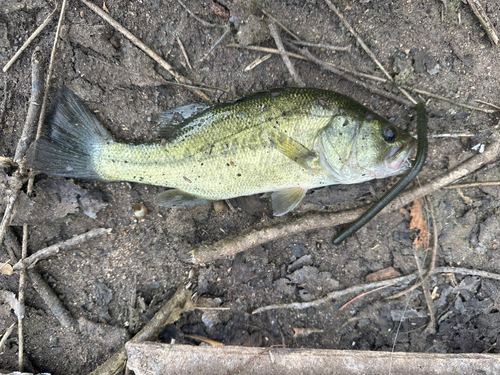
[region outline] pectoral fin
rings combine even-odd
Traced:
[[[197,205],[201,205],[210,203],[210,201],[202,198],[197,197],[193,195],[182,191],[178,189],[171,189],[173,190],[168,190],[158,195],[155,199],[155,203],[159,206],[170,208],[175,208],[192,207]]]
[[[295,188],[290,188],[273,192],[271,196],[272,198],[272,202],[273,212],[274,216],[281,216],[287,213],[296,207],[301,201],[304,197],[307,190],[300,187],[293,187]]]
[[[313,159],[317,157],[317,154],[304,146],[304,145],[285,134],[276,132],[270,136],[271,143],[282,153],[303,167],[303,168],[310,169],[311,167],[310,165]]]

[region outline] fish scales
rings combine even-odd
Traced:
[[[216,200],[267,192],[291,192],[294,197],[285,209],[296,206],[307,189],[339,183],[354,183],[404,172],[405,163],[414,145],[414,139],[379,116],[345,96],[325,90],[296,88],[274,90],[252,95],[232,103],[213,105],[179,123],[177,134],[166,142],[134,145],[115,141],[110,135],[103,137],[104,128],[92,119],[97,135],[87,144],[81,139],[73,148],[85,148],[75,153],[88,155],[87,165],[88,177],[108,181],[130,181],[175,188],[202,199]],[[56,175],[85,177],[85,171],[81,171],[84,161],[69,157],[65,160],[51,160],[51,166],[46,159],[51,152],[49,148],[54,147],[53,155],[61,155],[60,148],[72,149],[71,139],[67,139],[67,134],[58,128],[65,120],[80,138],[88,137],[89,125],[85,130],[85,122],[91,122],[85,116],[76,123],[75,117],[87,110],[75,95],[66,88],[56,101],[55,120],[48,121],[53,131],[37,146],[39,159],[35,162],[37,170]],[[388,142],[387,133],[392,137]]]

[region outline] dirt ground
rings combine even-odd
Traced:
[[[201,335],[231,345],[263,346],[283,344],[293,347],[391,351],[450,353],[497,353],[500,334],[500,281],[457,274],[438,274],[429,279],[437,316],[436,333],[423,331],[430,319],[421,287],[411,294],[391,301],[385,298],[407,287],[385,289],[359,299],[339,311],[354,295],[316,307],[251,314],[254,309],[271,304],[309,301],[350,286],[364,283],[368,273],[394,266],[404,275],[416,271],[413,246],[414,235],[404,211],[379,216],[338,247],[331,242],[339,227],[301,233],[245,251],[231,258],[195,266],[183,260],[187,251],[196,244],[213,242],[255,226],[291,221],[309,211],[342,209],[361,205],[380,196],[396,178],[351,186],[333,186],[310,192],[299,208],[282,218],[272,218],[269,200],[256,197],[230,200],[233,209],[217,213],[211,204],[177,211],[156,207],[153,198],[165,189],[139,184],[60,179],[41,175],[36,178],[36,203],[19,205],[12,227],[20,240],[23,223],[29,222],[29,253],[98,227],[112,228],[112,232],[40,262],[37,268],[73,316],[102,324],[99,331],[78,332],[63,328],[31,287],[26,288],[25,349],[29,371],[57,374],[87,374],[107,359],[149,320],[194,268],[195,291],[209,303],[229,310],[197,310],[184,314],[175,326],[185,334]],[[279,55],[274,55],[250,71],[244,68],[267,53],[227,47],[232,42],[276,48],[266,26],[270,21],[258,8],[265,9],[304,41],[333,45],[352,45],[351,53],[309,48],[317,57],[342,67],[384,77],[323,0],[219,1],[231,11],[228,21],[210,12],[210,1],[181,0],[196,16],[218,26],[212,28],[197,21],[175,0],[108,0],[105,4],[110,14],[194,83],[221,89],[207,92],[213,101],[228,101],[259,90],[296,85]],[[339,0],[335,3],[388,71],[402,82],[466,104],[485,107],[476,99],[500,105],[500,49],[492,45],[469,5],[459,0],[352,1]],[[152,118],[156,113],[200,101],[189,89],[164,83],[173,77],[78,0],[70,0],[64,20],[49,97],[53,97],[58,87],[66,85],[83,99],[116,138],[134,143],[155,140]],[[500,185],[436,191],[432,196],[439,233],[437,266],[456,266],[492,272],[500,272]],[[428,159],[420,177],[421,184],[474,154],[499,127],[499,115],[479,112],[434,99],[428,103],[429,134],[467,134],[461,137],[430,138]],[[1,121],[0,154],[12,158],[26,117],[31,89],[31,55],[35,46],[40,46],[47,61],[57,26],[54,20],[7,73],[0,73],[0,103],[6,99]],[[301,79],[310,87],[333,90],[348,95],[403,128],[415,132],[415,110],[369,92],[306,61],[292,60]],[[52,0],[3,0],[0,9],[0,66],[4,65],[55,6]],[[1,369],[15,370],[18,346],[15,329],[0,357]],[[484,167],[461,182],[500,181],[499,162]],[[0,304],[0,333],[18,320],[7,304]],[[482,0],[493,24],[500,30],[500,2]],[[17,293],[19,276],[0,275],[0,288]],[[135,218],[132,206],[141,202],[149,209],[145,219]],[[229,35],[200,62],[225,31],[230,26]],[[181,39],[192,67],[188,66],[176,39]],[[302,336],[294,333],[297,328],[312,329]],[[9,260],[2,248],[0,262]],[[186,338],[182,342],[196,345],[200,343]]]

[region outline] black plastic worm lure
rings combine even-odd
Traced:
[[[424,103],[421,102],[417,104],[417,132],[418,140],[416,157],[412,167],[406,175],[400,180],[377,202],[371,207],[359,218],[346,229],[337,236],[333,241],[335,245],[339,244],[362,227],[376,215],[394,199],[417,175],[420,171],[424,164],[426,159],[428,149],[427,126],[427,115]]]

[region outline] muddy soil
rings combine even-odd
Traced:
[[[368,273],[394,266],[404,275],[416,270],[412,231],[404,211],[379,216],[338,247],[331,242],[339,227],[300,233],[209,264],[193,265],[183,260],[190,247],[204,242],[211,243],[258,225],[292,221],[310,210],[332,210],[361,205],[378,197],[397,179],[380,180],[352,186],[333,186],[310,192],[301,206],[283,218],[272,218],[269,200],[256,197],[230,200],[233,209],[217,213],[211,204],[177,211],[155,206],[153,198],[165,188],[129,183],[61,179],[38,175],[35,188],[39,208],[28,211],[30,202],[18,206],[13,228],[20,240],[23,223],[30,222],[29,253],[98,227],[112,228],[112,233],[87,242],[41,262],[37,267],[74,318],[102,324],[100,331],[76,332],[62,328],[33,288],[26,288],[25,350],[28,369],[56,374],[86,374],[102,363],[145,324],[178,286],[186,282],[193,267],[196,293],[212,305],[230,310],[198,310],[183,315],[175,327],[184,333],[205,336],[228,345],[265,346],[283,344],[293,347],[346,349],[454,353],[497,352],[500,329],[500,281],[461,275],[433,275],[429,286],[438,318],[435,334],[424,330],[430,318],[421,289],[395,300],[384,299],[402,289],[391,288],[360,298],[339,312],[339,308],[354,296],[301,310],[277,310],[252,316],[251,311],[269,304],[310,301],[334,290],[364,283]],[[207,92],[213,101],[228,101],[265,88],[296,86],[280,56],[274,55],[250,71],[244,68],[267,53],[227,47],[232,42],[276,48],[266,29],[269,20],[258,8],[265,9],[304,41],[333,45],[352,45],[352,52],[334,52],[316,48],[311,49],[319,58],[346,68],[384,77],[323,0],[254,1],[221,1],[233,17],[226,21],[210,11],[210,1],[181,0],[198,17],[217,26],[210,27],[197,21],[175,0],[108,0],[105,5],[112,16],[194,83],[220,89]],[[493,46],[469,6],[463,1],[412,0],[404,1],[338,1],[334,2],[386,68],[397,80],[463,103],[483,107],[477,100],[500,104],[500,48]],[[164,82],[174,80],[167,72],[78,0],[70,0],[64,21],[49,98],[53,98],[58,87],[67,86],[83,99],[115,137],[124,141],[141,142],[155,140],[153,116],[159,112],[200,101],[190,90]],[[432,195],[439,235],[437,266],[456,266],[493,272],[500,270],[500,186],[492,186],[438,191]],[[457,138],[430,138],[429,157],[419,180],[423,183],[479,151],[492,132],[498,132],[499,117],[433,99],[428,104],[430,134],[466,134]],[[12,158],[27,114],[31,87],[30,55],[38,45],[48,60],[56,28],[54,21],[35,41],[7,73],[0,74],[2,100],[0,154]],[[293,60],[297,73],[308,87],[334,90],[350,96],[406,130],[415,131],[414,109],[375,95],[306,61]],[[3,0],[0,9],[0,65],[4,65],[55,6],[52,0]],[[15,371],[18,345],[15,330],[0,357],[0,368]],[[500,181],[499,163],[491,163],[461,182]],[[493,24],[500,30],[500,2],[482,1]],[[0,333],[17,320],[7,304],[1,304]],[[19,275],[0,275],[0,288],[17,293]],[[135,218],[132,205],[140,203],[149,208],[145,218]],[[225,32],[225,27],[231,31],[211,53],[210,49]],[[176,39],[183,43],[191,68],[187,63]],[[295,334],[297,328],[312,329],[306,334]],[[8,260],[8,254],[2,249],[0,263]],[[200,344],[185,338],[184,343]]]

